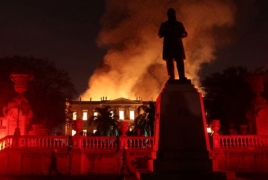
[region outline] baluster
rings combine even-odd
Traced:
[[[133,148],[137,147],[136,146],[136,143],[137,139],[133,139],[132,144],[133,142],[132,147]]]
[[[128,148],[132,148],[132,139],[130,138],[128,138]]]
[[[241,138],[236,136],[236,145],[233,147],[237,148],[241,147]]]
[[[243,141],[243,146],[246,147],[247,147],[247,137],[244,136],[242,137]]]
[[[238,141],[237,137],[231,137],[231,142],[232,140],[231,145],[232,149],[233,148],[237,146],[237,141]]]
[[[53,147],[53,139],[51,138],[49,138],[49,147]]]
[[[93,148],[93,139],[89,139],[89,148]]]
[[[251,137],[249,137],[249,146],[252,147],[253,147],[253,138]]]
[[[253,137],[252,141],[253,143],[253,147],[256,147],[256,137]]]
[[[224,139],[225,147],[226,148],[228,148],[228,138],[225,137]]]
[[[225,144],[225,138],[223,137],[224,138],[220,138],[220,148],[226,148],[226,144],[225,146],[226,142]],[[217,140],[219,139],[217,138],[216,138]]]
[[[229,148],[232,148],[234,146],[234,142],[235,138],[234,137],[230,137],[229,140]]]
[[[85,148],[88,148],[88,138],[84,139],[85,143]]]
[[[96,148],[100,147],[99,146],[99,139],[96,139]]]
[[[37,146],[40,147],[40,142],[41,138],[39,136],[37,139]]]
[[[138,143],[137,146],[138,144],[137,148],[141,148],[142,146],[142,139],[139,138],[138,141]]]

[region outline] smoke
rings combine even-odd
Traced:
[[[106,12],[102,18],[101,23],[103,27],[98,36],[97,43],[100,47],[107,48],[107,53],[103,59],[102,65],[96,70],[89,80],[89,88],[82,96],[83,101],[91,98],[94,100],[104,96],[113,99],[121,97],[132,99],[140,97],[144,100],[155,100],[168,77],[164,61],[162,59],[162,47],[163,39],[158,38],[159,25],[167,19],[166,12],[169,7],[176,9],[177,15],[177,19],[183,23],[189,36],[183,40],[186,53],[186,76],[191,79],[194,84],[198,87],[199,81],[198,73],[203,63],[209,63],[216,59],[215,54],[217,43],[217,38],[215,38],[215,30],[232,26],[234,22],[234,7],[230,1],[217,0],[213,1],[209,0],[185,0],[181,1],[177,0],[157,0],[137,0],[133,1],[121,0],[107,0]]]

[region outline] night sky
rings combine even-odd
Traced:
[[[47,58],[55,61],[58,68],[66,70],[70,75],[75,86],[79,93],[83,93],[87,88],[89,78],[100,64],[107,51],[107,47],[103,48],[98,47],[96,40],[100,32],[103,28],[101,24],[101,17],[107,21],[115,21],[113,15],[103,17],[106,11],[105,8],[107,2],[103,0],[72,0],[68,1],[64,0],[0,0],[0,57],[19,55],[24,56],[33,56],[39,58]],[[234,65],[246,66],[250,69],[261,66],[268,67],[268,3],[264,0],[238,0],[236,1],[227,1],[232,3],[233,7],[234,20],[233,25],[228,28],[215,27],[214,35],[215,39],[218,43],[214,53],[215,57],[214,62],[205,63],[199,73],[202,77],[213,72],[219,71],[227,67]],[[123,7],[125,1],[121,0],[122,3],[116,4]],[[156,1],[149,0],[152,4]],[[209,0],[203,0],[203,2],[209,2]],[[157,38],[157,32],[155,32],[155,38]],[[198,38],[197,34],[193,35]],[[168,9],[164,6],[163,9]]]

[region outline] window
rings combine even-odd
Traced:
[[[98,113],[99,112],[95,111],[93,112],[94,120],[96,120],[97,119]]]
[[[135,119],[135,115],[134,110],[130,110],[129,114],[130,120],[134,120]]]
[[[83,130],[83,136],[87,136],[87,130]]]
[[[124,111],[123,110],[119,110],[119,118],[120,120],[124,120]]]
[[[110,113],[110,117],[112,117],[113,119],[114,115],[114,111],[111,110]]]
[[[76,133],[76,131],[74,130],[72,130],[72,135],[73,137]]]
[[[72,116],[73,120],[77,120],[77,112],[75,110],[72,114]]]
[[[95,111],[93,114],[93,116],[96,116],[94,117],[98,116],[98,112]]]
[[[82,120],[87,120],[88,118],[88,111],[87,110],[83,110],[82,116]]]

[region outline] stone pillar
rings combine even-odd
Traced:
[[[219,135],[218,130],[219,132],[220,126],[220,120],[216,119],[214,119],[213,121],[212,119],[211,128],[213,131],[213,135]]]
[[[158,171],[164,168],[168,171],[185,170],[192,170],[195,168],[206,171],[211,171],[211,162],[208,156],[208,151],[209,145],[208,140],[208,136],[206,132],[206,123],[203,102],[201,95],[193,86],[192,84],[182,84],[174,82],[173,84],[166,84],[166,85],[157,99],[156,104],[156,127],[155,131],[158,131],[157,135],[158,143],[154,145],[158,147],[158,154],[157,152],[158,159],[154,161],[154,170]],[[163,162],[167,162],[172,161],[177,162],[177,166],[162,166]],[[196,161],[188,161],[194,157]],[[173,160],[171,159],[180,159],[178,160]]]
[[[250,85],[251,89],[251,90],[255,95],[255,96],[251,103],[251,108],[247,111],[246,116],[248,120],[249,128],[249,133],[251,134],[264,135],[268,135],[268,103],[266,99],[261,96],[261,95],[264,90],[264,79],[268,77],[264,75],[253,75],[246,77],[247,80]]]
[[[13,100],[9,102],[7,107],[4,107],[3,111],[9,122],[8,123],[8,129],[9,127],[8,134],[11,135],[11,133],[14,133],[16,135],[21,135],[19,134],[25,135],[26,133],[26,126],[31,124],[30,123],[30,119],[32,118],[33,114],[30,105],[27,100],[23,94],[27,91],[28,87],[28,83],[33,79],[33,75],[29,74],[11,73],[10,78],[14,83],[14,88],[17,93],[17,95]],[[15,128],[15,132],[13,132],[9,131]]]
[[[80,132],[82,131],[83,120],[81,119],[77,119],[75,122],[75,128],[76,132],[75,136],[80,136]]]

